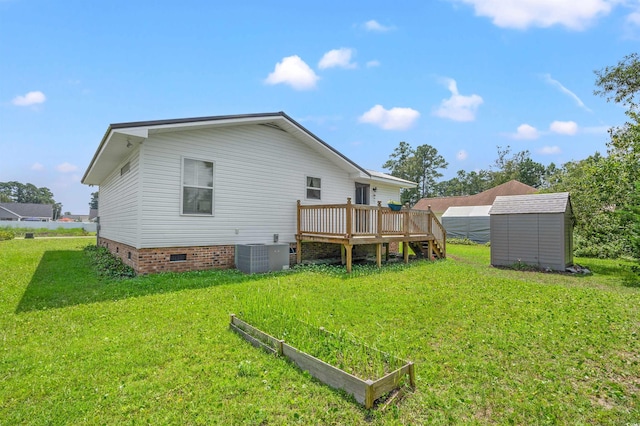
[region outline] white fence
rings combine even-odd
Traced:
[[[81,228],[88,232],[96,232],[97,227],[97,223],[81,222],[48,222],[26,221],[0,221],[0,228],[4,227],[19,228],[28,228],[35,229],[46,228],[52,230],[62,228],[66,229]]]

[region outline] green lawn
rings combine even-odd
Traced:
[[[234,271],[158,275],[120,281],[101,280],[93,273],[82,250],[88,240],[84,238],[0,241],[0,424],[423,424],[427,423],[600,424],[640,424],[640,288],[623,285],[620,261],[576,259],[595,273],[585,277],[490,268],[488,247],[448,245],[449,260],[373,269],[356,267],[351,276],[329,268],[250,277]],[[416,363],[417,390],[386,410],[365,410],[339,392],[328,388],[285,361],[259,351],[228,330],[229,314],[250,310],[258,301],[263,310],[294,312],[303,322],[322,325],[330,331],[351,333],[361,341]]]

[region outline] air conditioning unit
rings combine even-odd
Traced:
[[[287,269],[289,265],[289,244],[244,244],[236,246],[236,267],[243,272],[250,274],[277,271]]]

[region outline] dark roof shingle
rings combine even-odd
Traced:
[[[414,207],[416,209],[423,210],[427,210],[430,204],[431,210],[438,213],[446,211],[449,207],[456,206],[469,206],[492,205],[497,196],[532,194],[538,192],[536,188],[522,183],[516,180],[512,180],[508,182],[474,195],[464,196],[443,197],[429,198],[424,198],[418,201]]]
[[[547,213],[564,213],[570,205],[569,196],[569,192],[563,192],[559,193],[552,193],[508,196],[500,196],[496,198],[489,213],[490,215],[507,214],[524,214]]]
[[[53,206],[49,204],[18,203],[0,203],[0,206],[6,211],[13,213],[22,218],[46,218],[53,219]]]

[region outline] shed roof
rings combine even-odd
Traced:
[[[474,195],[445,197],[425,198],[418,201],[414,207],[416,209],[427,210],[430,205],[433,212],[445,212],[449,207],[456,206],[468,206],[491,205],[497,196],[531,194],[537,192],[536,188],[522,183],[516,180],[512,180]]]
[[[568,191],[558,193],[532,194],[526,195],[504,196],[497,196],[489,213],[492,215],[546,213],[565,213],[570,206],[570,199]]]

